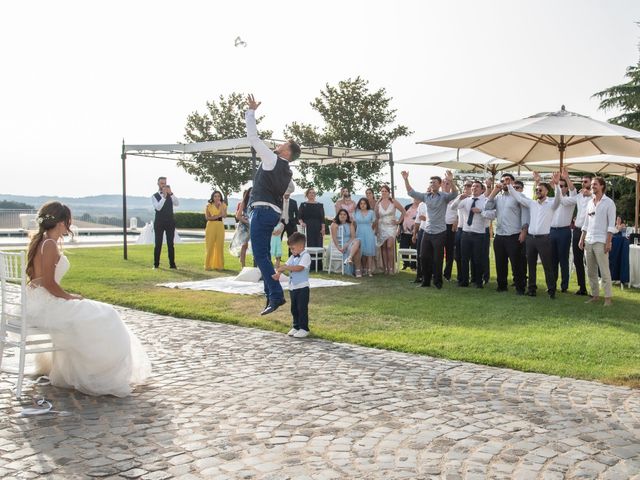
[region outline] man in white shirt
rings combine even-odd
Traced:
[[[606,194],[606,183],[602,177],[594,177],[592,184],[593,197],[588,204],[579,247],[585,250],[587,265],[587,272],[593,296],[586,303],[594,303],[599,301],[600,286],[598,276],[599,269],[605,293],[604,306],[612,305],[612,284],[609,263],[609,253],[611,249],[613,234],[617,233],[616,224],[616,208],[614,202]]]
[[[580,239],[582,234],[582,228],[584,224],[588,205],[592,198],[591,186],[593,174],[586,174],[582,176],[581,184],[582,188],[576,197],[577,203],[577,211],[574,224],[574,228],[572,234],[572,243],[573,261],[575,268],[577,280],[579,287],[578,291],[576,291],[576,295],[587,295],[584,260],[584,251],[579,246]]]
[[[569,269],[569,257],[571,242],[571,231],[570,226],[572,221],[577,199],[577,192],[569,176],[566,167],[561,173],[561,178],[559,184],[562,194],[560,207],[554,213],[551,225],[550,236],[550,240],[552,247],[552,262],[555,276],[557,281],[560,266],[561,278],[561,292],[565,293],[568,289],[569,279],[570,274]]]
[[[463,211],[459,207],[459,205],[455,208],[457,216],[457,220],[454,251],[457,271],[457,280],[458,286],[462,281],[461,271],[462,267],[462,260],[461,256],[462,246],[462,236],[463,232],[462,227],[466,221],[466,217]],[[468,180],[463,185],[463,193],[470,197],[471,195],[472,181]]]
[[[457,208],[450,208],[455,200],[456,199],[450,201],[447,207],[445,217],[446,228],[445,251],[445,266],[443,276],[447,281],[451,280],[452,269],[455,257],[455,242],[456,232],[458,225],[458,215]],[[448,187],[446,179],[445,181],[445,190]]]
[[[546,183],[540,183],[536,188],[537,200],[530,199],[514,189],[512,184],[508,185],[509,193],[515,197],[522,205],[529,208],[530,218],[526,244],[529,275],[527,296],[536,296],[537,287],[536,283],[537,269],[537,260],[539,256],[543,265],[548,294],[551,299],[555,299],[556,280],[553,271],[549,235],[554,212],[559,207],[561,199],[561,191],[559,187],[560,172],[554,172],[552,182],[555,187],[555,195],[552,201],[547,196],[552,186]]]
[[[467,220],[460,226],[463,230],[461,244],[461,279],[458,284],[461,288],[469,286],[469,265],[472,261],[474,265],[472,271],[473,278],[471,280],[476,286],[476,288],[483,288],[484,258],[485,234],[487,220],[481,215],[486,203],[487,199],[483,194],[483,184],[479,181],[473,181],[471,189],[471,196],[468,196],[464,193],[455,199],[452,207],[460,209]]]
[[[171,269],[176,269],[174,245],[175,227],[174,206],[178,206],[179,202],[177,198],[173,193],[170,186],[167,183],[166,177],[159,177],[157,182],[159,191],[152,195],[151,201],[155,211],[154,226],[155,243],[154,250],[154,264],[153,268],[159,268],[160,257],[163,243],[163,238],[166,236],[169,264]]]

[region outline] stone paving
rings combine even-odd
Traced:
[[[243,479],[482,479],[640,478],[640,391],[600,384],[308,339],[296,340],[281,334],[226,325],[179,319],[120,308],[124,319],[146,344],[154,365],[154,376],[130,398],[95,398],[53,387],[28,387],[24,402],[36,393],[47,395],[56,410],[70,411],[70,416],[18,417],[22,405],[11,396],[7,375],[0,376],[0,478],[79,478],[102,477],[158,480],[172,478]]]

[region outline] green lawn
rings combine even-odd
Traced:
[[[494,281],[483,290],[457,288],[454,283],[446,284],[442,290],[417,288],[411,282],[414,273],[405,272],[389,277],[380,275],[373,278],[363,278],[357,287],[313,289],[311,295],[310,324],[313,335],[325,339],[484,364],[639,387],[640,381],[640,291],[614,288],[614,307],[584,305],[585,297],[577,297],[572,294],[558,294],[558,300],[552,301],[544,294],[543,273],[538,271],[539,297],[518,297],[513,293],[496,293]],[[160,288],[156,283],[195,280],[233,274],[239,270],[238,259],[227,256],[225,264],[228,270],[222,273],[203,271],[204,244],[178,244],[176,251],[178,270],[152,269],[152,246],[133,246],[129,248],[129,261],[122,260],[122,248],[91,248],[66,250],[73,267],[62,282],[64,287],[89,298],[162,314],[248,326],[283,332],[290,328],[288,305],[265,318],[257,313],[265,306],[263,297]],[[570,292],[578,288],[572,282]]]

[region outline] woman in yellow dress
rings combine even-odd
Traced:
[[[214,191],[205,209],[205,216],[207,221],[205,233],[206,254],[205,263],[205,270],[224,270],[224,239],[225,235],[223,219],[227,216],[227,207],[223,200],[222,194],[218,191]]]

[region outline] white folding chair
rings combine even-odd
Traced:
[[[305,242],[305,248],[310,257],[312,261],[315,265],[315,272],[318,273],[318,266],[319,262],[323,260],[324,256],[324,247],[308,247]],[[302,227],[301,225],[298,225],[297,228],[300,233],[304,234],[306,239],[306,227]]]
[[[332,239],[330,245],[329,254],[329,258],[327,270],[328,274],[332,273],[332,268],[335,262],[339,262],[341,274],[344,275],[344,265],[343,252],[339,251]],[[343,227],[339,225],[337,234],[338,238],[339,247],[342,248],[344,243],[343,238]]]
[[[401,268],[405,262],[417,262],[417,250],[412,248],[398,248],[398,268]]]
[[[14,348],[18,349],[18,364],[16,372],[6,368],[7,373],[16,373],[18,377],[16,385],[16,398],[21,397],[26,355],[45,352],[51,352],[56,350],[49,335],[41,329],[27,325],[26,314],[27,303],[26,292],[26,259],[25,252],[0,252],[0,276],[1,298],[0,325],[0,370],[2,366],[2,362],[5,349]],[[11,339],[8,334],[12,334]]]

